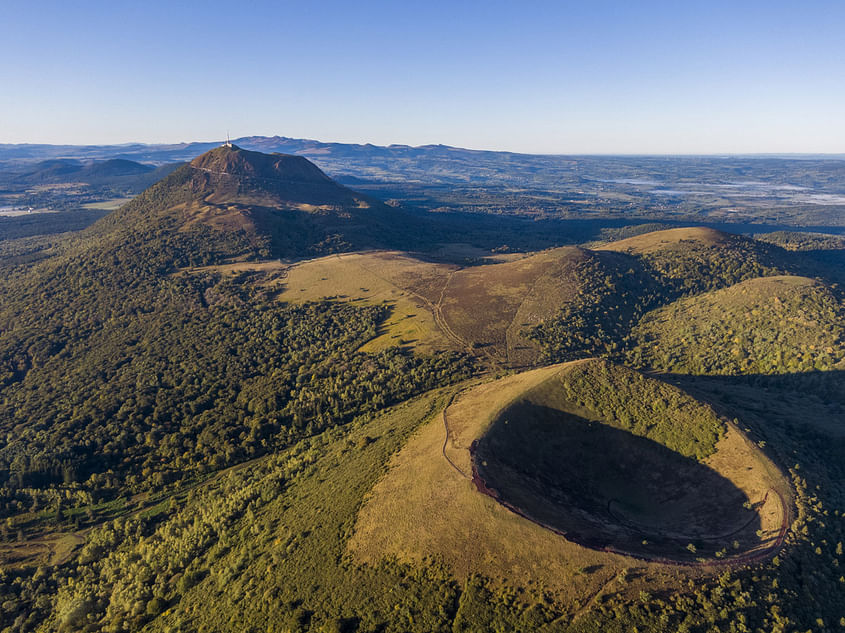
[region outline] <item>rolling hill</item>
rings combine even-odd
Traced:
[[[118,183],[139,178],[157,170],[155,166],[124,159],[112,158],[110,159],[88,162],[71,159],[52,159],[40,162],[19,173],[3,173],[3,179],[5,186],[30,186],[61,183],[85,183],[95,185],[106,183]]]
[[[683,299],[645,315],[631,333],[637,344],[630,357],[632,363],[666,371],[709,374],[772,373],[792,373],[845,367],[845,307],[826,285],[803,277],[776,276],[748,280],[726,288]]]
[[[633,344],[632,329],[645,315],[685,297],[693,297],[744,281],[769,278],[785,271],[819,270],[808,260],[769,244],[708,229],[696,227],[656,231],[595,248],[563,247],[530,254],[487,254],[472,265],[458,265],[417,255],[375,252],[303,262],[281,272],[277,281],[283,285],[282,300],[297,302],[314,298],[372,302],[378,297],[392,305],[401,305],[391,322],[389,338],[384,342],[444,346],[465,350],[504,367],[529,367],[541,361],[565,361],[598,354],[620,357]]]
[[[534,366],[542,356],[542,347],[530,337],[533,329],[558,320],[561,313],[583,313],[582,330],[592,326],[591,315],[617,310],[626,312],[633,307],[631,297],[636,288],[644,298],[652,281],[633,257],[593,251],[577,247],[562,247],[531,254],[489,255],[476,265],[459,266],[445,261],[433,261],[424,255],[414,256],[392,252],[359,253],[302,262],[286,269],[282,266],[276,282],[283,286],[282,300],[296,302],[317,299],[373,303],[379,299],[396,308],[397,314],[388,321],[389,343],[465,350],[496,366],[509,367]],[[612,333],[598,333],[593,343],[598,346],[610,345]],[[572,354],[584,346],[573,342]],[[641,273],[626,275],[635,268]],[[618,287],[607,280],[620,283]]]
[[[409,632],[542,631],[546,633],[830,630],[842,615],[844,427],[841,390],[842,293],[828,274],[837,261],[763,242],[700,228],[655,231],[606,244],[514,253],[512,236],[494,230],[512,224],[476,223],[405,211],[343,187],[305,158],[224,146],[196,157],[102,220],[74,235],[0,244],[0,623],[1,633],[91,631],[276,631]],[[748,363],[733,367],[734,346],[748,352]],[[773,357],[782,358],[783,375],[766,374]],[[449,148],[428,148],[445,161]]]

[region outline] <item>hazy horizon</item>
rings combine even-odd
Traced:
[[[619,152],[576,152],[567,153],[551,152],[523,152],[510,150],[506,148],[480,147],[467,147],[444,142],[415,145],[394,142],[379,144],[363,141],[340,141],[336,140],[294,137],[284,134],[269,134],[247,134],[231,139],[233,143],[242,139],[253,138],[282,138],[297,141],[311,141],[323,144],[344,144],[365,146],[370,145],[381,148],[398,147],[408,147],[414,149],[435,146],[478,152],[490,152],[545,156],[630,157],[684,157],[733,158],[742,157],[763,158],[768,157],[783,158],[824,157],[845,159],[845,151],[839,152],[735,152],[688,153],[680,152],[675,153]],[[220,139],[210,139],[171,141],[142,141],[134,140],[109,143],[75,143],[29,142],[9,143],[0,141],[0,146],[17,146],[94,147],[128,147],[140,145],[153,147],[160,146],[181,146],[225,143],[225,137]]]

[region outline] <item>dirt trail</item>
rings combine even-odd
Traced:
[[[455,332],[448,323],[443,312],[442,306],[445,295],[453,275],[460,270],[456,270],[449,273],[440,294],[440,296],[436,304],[432,303],[424,297],[409,290],[414,296],[418,297],[426,303],[433,314],[438,327],[454,342],[465,349],[469,354],[477,357],[479,351],[474,348],[472,343],[464,339]],[[492,353],[483,349],[483,354],[496,370],[505,370],[506,368],[498,358]]]
[[[570,625],[575,623],[579,619],[588,612],[604,593],[607,588],[616,582],[619,577],[624,571],[620,570],[607,581],[601,585],[585,604],[580,607],[573,615],[570,620]]]
[[[473,344],[462,337],[452,329],[443,313],[442,304],[451,279],[459,270],[449,272],[442,288],[437,302],[435,303],[423,295],[409,288],[400,286],[369,268],[355,261],[356,266],[368,273],[389,284],[401,291],[409,294],[423,303],[433,316],[437,326],[446,337],[457,347],[466,351],[469,355],[478,357],[478,350],[474,349]],[[503,364],[489,352],[485,350],[484,355],[496,370],[505,370]]]
[[[446,451],[450,438],[450,430],[448,424],[447,412],[449,407],[459,394],[465,390],[461,390],[452,394],[442,411],[442,417],[445,429],[445,439],[441,451],[443,456],[453,469],[466,479],[471,480],[472,478],[461,469],[448,455]]]
[[[456,334],[448,325],[443,318],[440,306],[447,286],[451,278],[455,271],[450,272],[448,275],[437,304],[432,303],[428,298],[408,288],[398,285],[393,281],[385,277],[374,270],[358,262],[351,263],[360,269],[402,292],[406,292],[423,303],[432,314],[437,325],[448,339],[455,345],[468,351],[471,350],[471,346],[463,339]],[[343,254],[337,254],[333,256],[341,259]]]

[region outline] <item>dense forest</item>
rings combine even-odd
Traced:
[[[38,531],[47,512],[52,523],[72,516],[94,521],[100,508],[121,495],[163,490],[279,448],[367,412],[468,376],[472,371],[469,359],[450,353],[421,357],[393,348],[375,355],[356,352],[388,315],[388,307],[323,303],[292,307],[275,300],[273,290],[246,282],[248,275],[225,279],[216,273],[178,273],[183,268],[223,262],[235,257],[260,257],[267,238],[242,230],[224,231],[200,224],[179,231],[181,216],[160,211],[193,195],[185,167],[122,209],[82,232],[47,244],[41,260],[22,264],[12,257],[6,264],[0,288],[5,300],[0,309],[0,424],[6,440],[0,448],[0,513],[17,516],[6,533]],[[14,240],[4,250],[14,255],[28,245]]]
[[[814,236],[772,234],[764,241],[724,235],[713,242],[689,239],[636,249],[596,243],[596,227],[582,233],[593,249],[573,271],[581,294],[529,333],[547,363],[601,356],[657,374],[708,405],[693,404],[675,388],[606,363],[589,364],[558,386],[567,399],[601,415],[615,427],[655,441],[688,459],[706,460],[730,420],[787,475],[795,491],[795,517],[782,550],[770,559],[716,569],[656,568],[637,560],[583,604],[560,604],[543,586],[515,586],[506,579],[459,575],[435,556],[418,565],[390,558],[372,566],[359,564],[347,549],[359,509],[396,454],[424,424],[444,424],[439,412],[466,386],[513,371],[480,363],[473,348],[422,355],[396,345],[374,354],[360,351],[390,316],[390,305],[337,298],[295,305],[279,301],[279,287],[255,271],[223,272],[213,266],[285,256],[307,257],[366,246],[367,218],[342,207],[349,190],[336,191],[335,207],[297,212],[295,222],[274,222],[290,210],[288,183],[265,185],[261,176],[236,183],[200,176],[185,165],[118,211],[73,234],[18,234],[0,244],[0,632],[33,631],[544,631],[551,633],[691,631],[701,633],[833,631],[845,626],[845,513],[843,417],[843,272],[839,242]],[[434,222],[431,234],[400,233],[395,239],[433,250],[448,230]],[[644,228],[611,226],[597,235],[609,241],[642,237]],[[390,208],[360,198],[375,209],[376,241],[384,239]],[[477,226],[485,244],[506,242],[486,219]],[[637,381],[648,381],[649,398],[636,400]],[[263,195],[260,211],[243,201]]]

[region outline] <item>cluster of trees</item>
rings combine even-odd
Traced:
[[[712,409],[665,382],[649,378],[635,371],[603,361],[590,361],[576,365],[562,375],[561,379],[547,395],[538,394],[539,402],[557,399],[577,404],[613,426],[654,441],[684,456],[702,461],[715,452],[716,444],[725,431],[725,426]]]
[[[791,264],[790,260],[780,248],[751,239],[738,236],[725,236],[720,243],[713,245],[693,240],[682,240],[645,253],[640,256],[643,262],[669,299],[724,288],[749,279],[780,274]]]
[[[573,272],[578,290],[577,296],[562,306],[556,317],[531,328],[527,333],[528,338],[539,346],[544,362],[561,362],[593,356],[614,356],[618,354],[632,322],[636,322],[645,311],[662,300],[664,289],[657,285],[640,262],[631,256],[614,253],[595,253],[576,266]]]
[[[105,211],[82,209],[75,209],[71,211],[62,211],[51,213],[39,213],[6,217],[0,217],[0,240],[8,241],[52,235],[73,231],[78,231],[85,228],[105,215]],[[11,244],[4,244],[4,251],[9,248],[16,248],[21,242],[17,245]]]
[[[575,299],[562,306],[556,317],[533,328],[525,334],[540,347],[544,362],[561,362],[595,355],[658,369],[705,372],[794,371],[831,368],[841,359],[843,296],[837,284],[800,293],[791,293],[781,306],[761,303],[743,311],[737,300],[715,292],[749,280],[792,272],[796,274],[824,275],[835,282],[845,271],[841,264],[802,257],[800,253],[790,254],[777,246],[733,236],[717,246],[683,240],[640,255],[605,253],[580,263],[575,273],[581,291]]]
[[[627,357],[629,363],[673,372],[702,374],[787,373],[828,370],[845,366],[845,306],[827,287],[793,279],[777,283],[747,282],[730,288],[680,300],[647,314],[633,329]]]
[[[836,250],[845,249],[845,236],[794,231],[778,231],[770,233],[755,235],[755,239],[780,246],[788,250],[795,251]]]
[[[355,351],[374,334],[386,308],[324,303],[295,307],[272,301],[243,303],[234,300],[201,310],[185,312],[171,308],[152,313],[114,318],[83,342],[67,341],[59,353],[39,355],[31,344],[24,359],[12,360],[17,367],[7,373],[0,413],[5,442],[0,450],[0,511],[7,515],[24,507],[36,511],[41,496],[27,489],[78,483],[92,495],[95,503],[113,495],[152,489],[193,478],[288,445],[365,412],[374,411],[428,389],[465,378],[472,371],[467,359],[450,353],[419,357],[394,347],[374,355]]]

